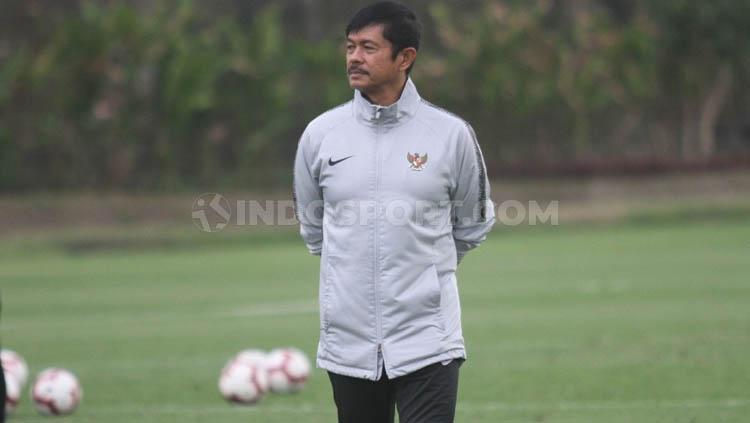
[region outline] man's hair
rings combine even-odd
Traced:
[[[382,1],[362,8],[353,16],[346,28],[345,35],[347,36],[353,32],[357,32],[367,26],[381,24],[383,25],[383,37],[392,44],[392,57],[394,61],[400,51],[411,46],[418,51],[421,34],[421,25],[414,13],[404,5],[390,1]],[[414,63],[406,71],[408,76]]]

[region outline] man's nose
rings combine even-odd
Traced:
[[[353,62],[356,63],[361,63],[362,61],[362,55],[361,48],[357,47],[346,56],[348,56],[348,60],[351,64]]]

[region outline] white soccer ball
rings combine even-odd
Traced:
[[[275,393],[292,393],[297,392],[303,388],[310,375],[311,366],[309,360],[303,352],[294,348],[282,348],[271,351],[263,364],[268,375],[270,390]]]
[[[223,368],[219,379],[218,387],[222,397],[228,401],[239,404],[254,404],[261,400],[268,390],[268,381],[265,372],[260,365],[237,359],[233,359]]]
[[[44,415],[63,415],[72,413],[77,407],[82,399],[83,393],[80,383],[74,374],[67,370],[59,368],[48,368],[39,373],[35,382],[31,389],[32,400],[37,410]]]
[[[4,374],[6,386],[5,411],[6,414],[11,414],[17,407],[19,403],[22,389],[19,382],[17,380],[11,373],[5,372]]]
[[[21,355],[12,350],[6,349],[2,349],[0,352],[0,360],[2,363],[2,367],[5,372],[13,375],[20,386],[22,388],[27,384],[29,371],[26,361]]]

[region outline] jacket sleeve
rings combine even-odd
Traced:
[[[453,234],[457,255],[457,259],[459,263],[468,251],[476,247],[485,240],[495,221],[494,206],[490,197],[490,190],[489,181],[486,174],[486,168],[480,147],[472,127],[467,123],[459,133],[454,180],[455,184],[452,194],[453,210],[452,209]]]
[[[300,233],[310,253],[314,255],[321,255],[323,236],[322,220],[323,204],[322,191],[318,183],[318,169],[314,161],[315,154],[307,129],[300,138],[295,158],[293,180],[293,197],[295,216],[300,224]]]

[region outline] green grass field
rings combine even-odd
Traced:
[[[469,361],[462,368],[457,422],[747,422],[750,410],[750,219],[729,219],[723,222],[656,223],[494,232],[488,241],[461,264],[459,280]],[[249,347],[297,346],[314,357],[318,331],[317,300],[317,258],[307,255],[300,239],[285,242],[160,251],[69,255],[54,253],[0,259],[0,276],[3,305],[2,336],[4,345],[23,353],[34,374],[46,366],[64,366],[77,373],[84,387],[84,402],[73,417],[54,420],[61,422],[334,422],[335,416],[327,376],[316,368],[307,389],[295,396],[271,396],[253,408],[232,407],[220,398],[216,384],[220,368],[235,351]],[[49,422],[34,412],[27,390],[11,422]]]

